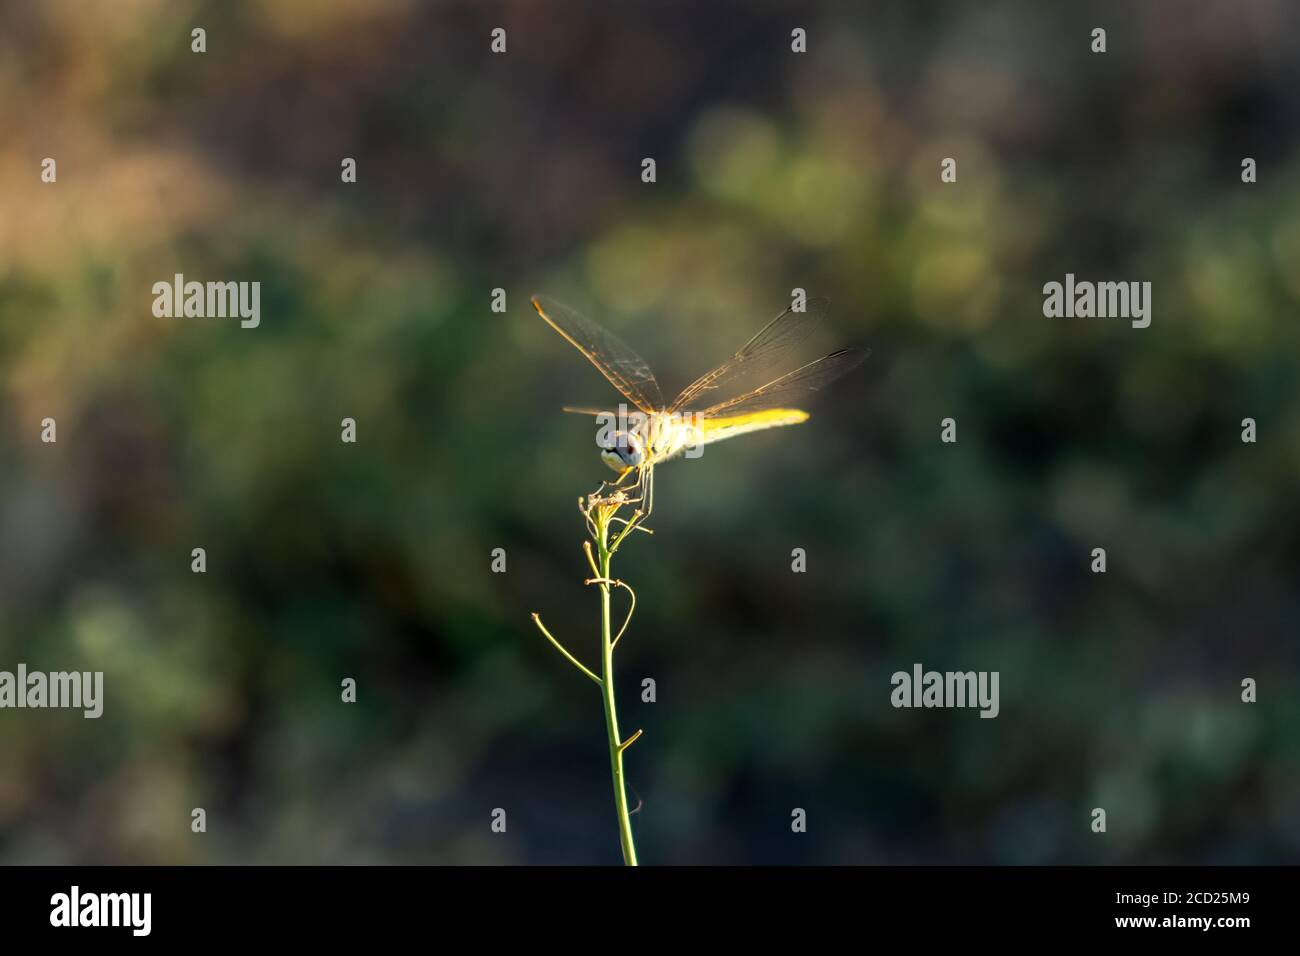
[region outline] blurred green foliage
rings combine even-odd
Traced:
[[[618,853],[597,694],[538,638],[527,617],[535,609],[574,647],[595,647],[596,599],[584,586],[577,498],[604,476],[587,423],[558,408],[609,399],[606,383],[531,312],[528,294],[549,291],[614,329],[648,357],[670,391],[731,352],[802,287],[836,301],[822,346],[870,345],[874,358],[827,396],[807,425],[745,438],[660,471],[654,530],[619,558],[642,603],[620,657],[624,726],[646,730],[628,758],[644,862],[1294,862],[1300,854],[1298,655],[1300,540],[1300,196],[1298,10],[1266,2],[885,5],[322,2],[16,2],[0,10],[0,376],[0,667],[104,670],[106,713],[0,711],[0,860],[7,862],[616,862]],[[891,709],[889,675],[919,660],[928,668],[1001,671],[1001,715]],[[150,285],[174,275],[262,281],[262,326],[152,317]],[[1043,318],[1041,287],[1065,275],[1153,282],[1154,323]],[[1108,27],[1109,53],[1087,52],[1094,25]],[[810,53],[789,53],[791,27],[808,29]],[[341,157],[358,159],[358,184],[339,183]],[[1108,808],[1108,834],[1088,831],[1092,807]],[[493,27],[508,28],[508,55],[488,51]],[[808,549],[809,573],[790,574],[791,548]],[[791,808],[808,809],[809,833],[790,834]],[[956,446],[937,441],[945,416],[960,422]],[[939,162],[958,158],[958,184],[939,183]],[[1259,703],[1239,703],[1244,676],[1259,680]],[[1258,159],[1259,183],[1240,182],[1241,157]],[[507,837],[487,827],[496,806],[510,812]],[[358,444],[339,442],[341,418],[358,420]],[[189,52],[192,26],[206,27],[208,53]],[[38,180],[43,157],[58,159],[58,184]],[[357,678],[358,703],[339,703],[342,678]],[[657,680],[657,704],[635,695],[643,675]],[[643,156],[658,159],[658,183],[639,181]],[[1239,441],[1244,416],[1259,421],[1258,444]],[[188,830],[195,806],[209,811],[206,836]],[[44,417],[58,419],[58,444],[39,442]],[[1101,546],[1110,571],[1089,574],[1090,549]],[[507,549],[508,574],[489,573],[494,547]],[[507,314],[488,310],[494,287],[508,290]],[[209,571],[191,574],[190,549],[202,546]]]

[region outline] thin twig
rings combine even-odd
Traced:
[[[636,595],[632,588],[624,582],[616,579],[615,584],[624,588],[630,595],[631,603],[623,624],[611,644],[611,649],[615,648],[629,625],[636,607]]]
[[[611,649],[615,647],[626,630],[629,624],[636,606],[636,596],[634,591],[630,586],[621,580],[601,577],[598,576],[584,581],[585,585],[599,584],[620,587],[628,591],[631,599],[631,603],[624,621],[617,634],[611,642]]]
[[[638,508],[633,514],[632,518],[627,520],[625,527],[616,535],[611,544],[609,549],[611,554],[616,552],[623,539],[636,527],[643,516],[643,512]]]
[[[620,844],[626,865],[637,866],[635,842],[627,806],[625,773],[623,763],[622,739],[618,726],[614,688],[613,644],[610,623],[610,563],[612,554],[608,540],[609,520],[615,509],[600,508],[596,515],[598,534],[595,542],[599,553],[598,571],[601,599],[602,671],[604,681],[602,685],[611,768],[619,830]]]
[[[538,614],[534,612],[531,616],[534,622],[542,633],[566,659],[597,684],[602,685],[602,679],[576,659],[543,625]]]
[[[583,551],[593,575],[583,583],[600,585],[601,621],[601,672],[599,676],[579,662],[544,626],[536,612],[532,617],[539,630],[566,659],[601,687],[619,832],[619,840],[625,864],[637,866],[637,855],[630,817],[641,805],[639,795],[637,808],[629,813],[627,802],[627,787],[623,763],[623,753],[643,732],[639,729],[626,740],[621,740],[618,726],[614,682],[613,650],[628,628],[636,606],[636,596],[631,587],[610,575],[610,562],[614,552],[631,531],[639,527],[646,514],[638,508],[629,519],[615,514],[625,506],[633,504],[621,488],[603,483],[597,491],[578,501],[591,540],[583,541]],[[629,592],[631,602],[622,626],[611,640],[611,590],[619,586]],[[609,531],[620,522],[624,525],[611,540]]]

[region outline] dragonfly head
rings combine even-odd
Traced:
[[[630,431],[619,431],[612,434],[608,442],[601,445],[600,457],[612,469],[621,473],[629,468],[642,466],[645,458],[643,442],[639,436]]]

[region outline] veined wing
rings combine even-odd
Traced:
[[[707,423],[709,419],[736,419],[756,413],[777,410],[793,413],[800,412],[792,405],[823,389],[832,382],[861,364],[870,354],[869,350],[843,349],[805,365],[747,393],[705,409],[700,413]]]
[[[700,377],[680,393],[670,407],[669,411],[680,411],[698,403],[703,396],[725,386],[733,384],[739,379],[771,368],[807,337],[825,315],[830,300],[821,298],[807,300],[803,313],[787,309],[768,324],[727,361]]]
[[[547,296],[533,296],[532,301],[539,315],[587,358],[619,391],[629,401],[646,413],[662,409],[664,404],[658,384],[647,363],[629,347],[607,330]]]

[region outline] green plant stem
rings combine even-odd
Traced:
[[[600,678],[578,660],[549,632],[541,621],[538,614],[534,613],[531,617],[537,627],[550,643],[572,664],[597,684],[601,683]]]
[[[612,553],[608,541],[608,522],[604,520],[598,522],[598,555],[601,601],[601,687],[603,697],[612,775],[621,846],[625,864],[631,866],[638,865],[628,809],[623,762],[624,745],[619,731],[614,690],[613,643],[611,636],[611,611],[610,566]]]

